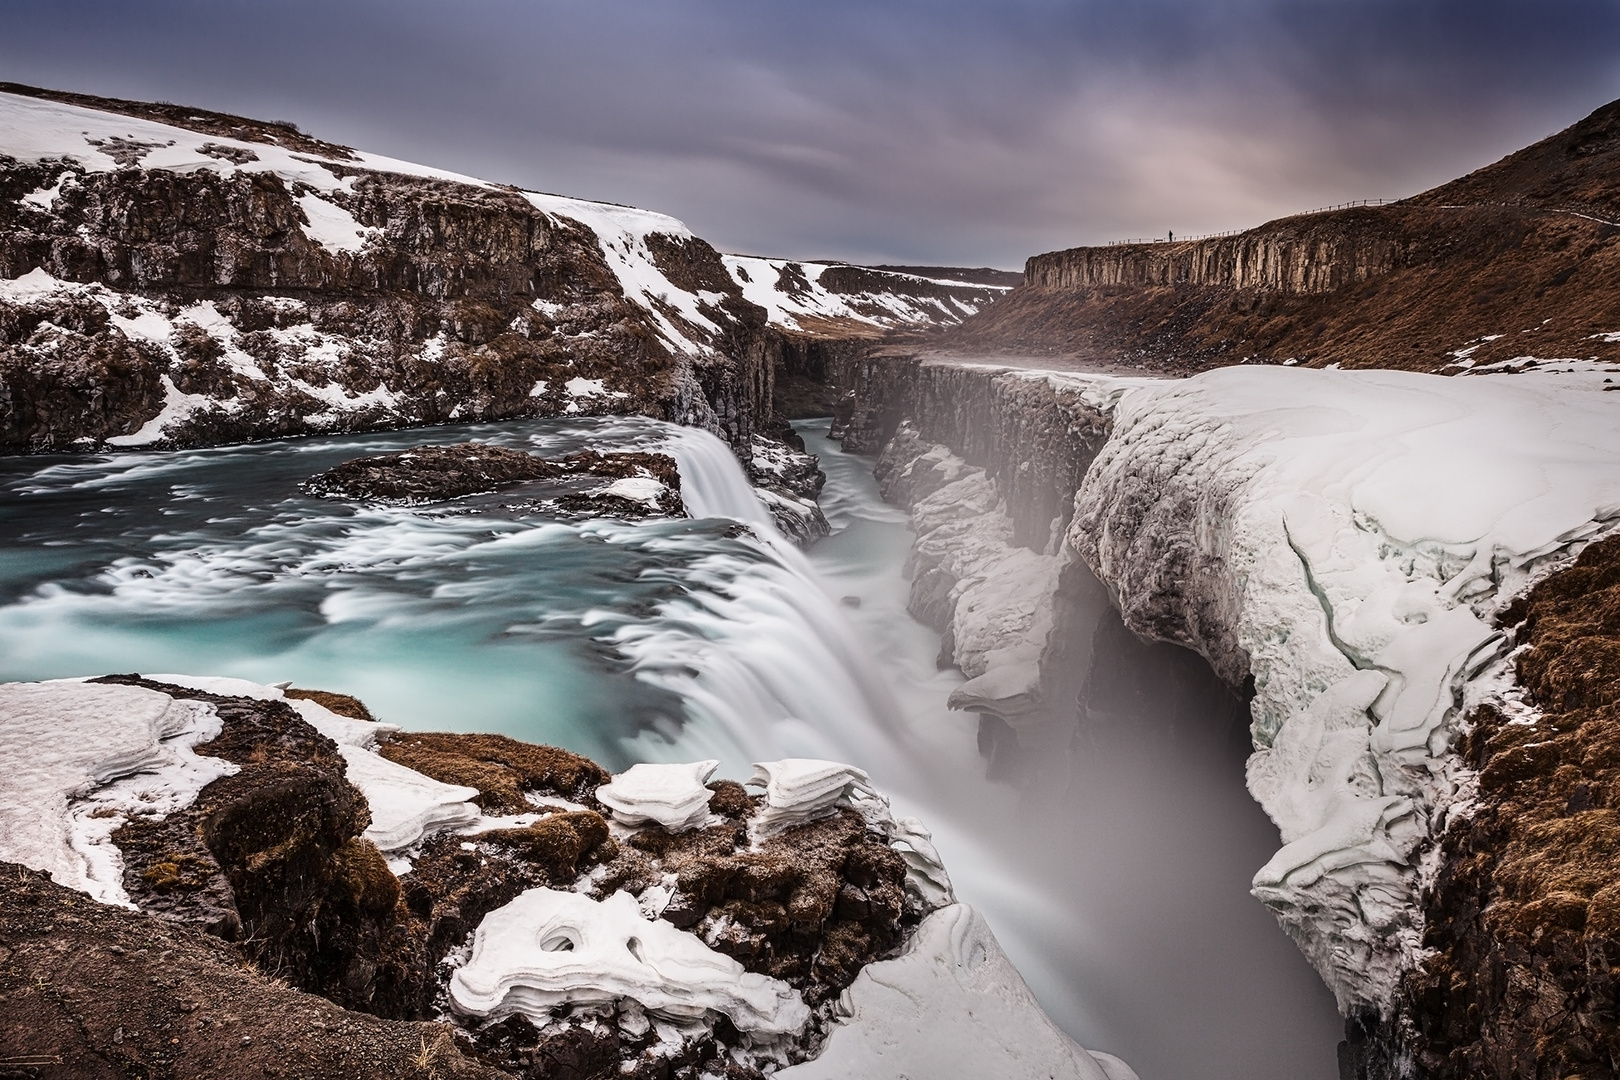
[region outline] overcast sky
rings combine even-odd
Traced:
[[[1333,202],[1413,194],[1565,126],[1620,94],[1620,5],[1611,0],[1521,2],[1390,0],[994,0],[296,0],[0,0],[0,78],[112,96],[167,100],[295,123],[319,137],[528,187],[672,212],[723,250],[803,257],[1020,267],[1027,254],[1113,238],[1225,230]]]

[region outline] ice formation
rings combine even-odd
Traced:
[[[1601,376],[1577,371],[1448,378],[1392,371],[1334,371],[1233,367],[1178,382],[1130,387],[1118,398],[1112,434],[1082,483],[1069,540],[1118,598],[1128,624],[1196,647],[1232,683],[1252,673],[1254,754],[1247,769],[1250,790],[1278,825],[1284,846],[1255,877],[1255,890],[1316,965],[1346,1012],[1385,1007],[1395,982],[1420,954],[1420,858],[1468,789],[1463,767],[1451,751],[1471,684],[1507,647],[1491,618],[1517,593],[1620,524],[1620,400],[1601,392]]]
[[[109,838],[130,816],[162,816],[190,805],[204,785],[237,771],[233,764],[195,754],[193,747],[218,735],[221,723],[210,705],[174,699],[150,689],[72,681],[0,684],[0,858],[49,872],[57,883],[84,891],[102,902],[128,904],[122,881],[122,859]]]
[[[599,902],[575,893],[537,887],[486,916],[477,929],[470,961],[455,972],[450,984],[450,1002],[456,1011],[480,1017],[521,1013],[542,1027],[559,1006],[605,1004],[631,998],[652,1013],[681,1021],[698,1021],[710,1014],[726,1015],[739,1031],[769,1035],[799,1031],[810,1015],[796,991],[781,981],[745,971],[738,962],[709,948],[699,938],[666,922],[645,918],[633,895],[620,891]]]
[[[636,764],[596,790],[596,799],[610,809],[615,820],[624,825],[636,827],[652,821],[676,833],[696,827],[708,820],[711,792],[705,785],[719,765],[718,759],[685,764]]]
[[[981,915],[971,907],[955,903],[926,917],[898,958],[867,965],[839,1000],[839,1018],[818,1058],[775,1073],[784,1080],[904,1080],[928,1077],[995,1077],[999,1080],[1137,1080],[1134,1071],[1112,1055],[1088,1053],[1053,1024],[1004,953]]]
[[[895,819],[889,833],[890,844],[901,856],[907,867],[907,888],[915,893],[929,909],[936,908],[955,902],[954,890],[929,830],[915,816]]]
[[[752,827],[756,836],[766,837],[832,814],[839,806],[854,806],[875,823],[890,819],[887,801],[872,785],[869,777],[864,771],[845,764],[815,759],[792,758],[754,764],[754,774],[747,784],[763,788],[764,804],[753,818]]]
[[[984,469],[972,467],[946,447],[937,444],[908,465],[909,483],[929,492],[910,507],[913,528],[918,535],[912,559],[944,572],[953,583],[950,590],[950,634],[954,662],[967,678],[950,696],[949,707],[993,714],[1018,727],[1038,710],[1042,660],[1054,623],[1055,597],[1067,551],[1034,552],[1014,541],[1014,527],[1004,501]]]

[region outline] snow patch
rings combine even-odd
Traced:
[[[696,1021],[713,1014],[725,1015],[740,1031],[770,1035],[794,1032],[802,1028],[810,1013],[796,991],[781,981],[746,971],[737,961],[708,947],[696,935],[643,915],[635,897],[622,890],[599,902],[575,893],[537,887],[486,916],[476,930],[471,961],[455,972],[450,984],[450,1004],[459,1013],[481,1017],[521,1014],[543,1027],[555,1009],[570,1005],[607,1005],[628,997],[655,1015],[679,1021]]]
[[[237,771],[235,764],[195,755],[193,747],[220,734],[220,722],[211,705],[176,700],[158,691],[137,687],[59,681],[0,684],[0,858],[48,872],[56,883],[82,891],[102,902],[131,906],[122,883],[122,858],[110,837],[130,816],[160,818],[189,805],[204,785]]]
[[[710,816],[708,807],[712,792],[705,786],[719,765],[718,759],[685,764],[636,764],[596,790],[596,799],[611,810],[614,819],[621,824],[634,827],[654,822],[673,832],[685,831],[703,825]]]
[[[661,498],[669,490],[661,481],[650,477],[627,477],[616,480],[604,487],[591,492],[595,494],[613,496],[642,504],[657,509]]]
[[[60,174],[54,184],[47,188],[42,188],[21,197],[18,202],[23,206],[32,207],[47,212],[52,212],[65,187],[73,185],[77,178],[75,173],[70,170]]]
[[[361,225],[348,210],[312,193],[301,195],[296,201],[308,221],[301,229],[310,240],[333,252],[351,254],[360,252],[368,241],[381,234],[381,230]]]

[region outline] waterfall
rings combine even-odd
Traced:
[[[779,538],[772,521],[730,448],[712,433],[697,428],[681,428],[672,432],[664,446],[677,461],[681,478],[682,498],[693,518],[730,518],[758,528],[763,527],[772,538]]]
[[[894,739],[894,702],[872,664],[855,644],[855,635],[804,555],[778,532],[729,446],[708,432],[690,428],[673,431],[662,447],[678,460],[684,501],[694,518],[728,518],[748,525],[759,543],[743,541],[718,551],[711,536],[668,536],[655,543],[690,556],[648,573],[681,585],[679,598],[661,602],[650,619],[594,612],[598,639],[629,661],[638,678],[678,695],[685,704],[686,722],[636,739],[633,753],[649,758],[717,757],[730,775],[746,775],[750,762],[790,755],[850,761],[886,777],[910,776],[911,767]]]

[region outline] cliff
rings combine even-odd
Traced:
[[[1253,887],[1336,993],[1348,1027],[1340,1058],[1347,1078],[1611,1075],[1616,1023],[1609,1003],[1611,815],[1602,780],[1611,766],[1615,694],[1608,662],[1618,461],[1604,366],[1575,363],[1517,376],[1223,369],[1186,380],[1127,378],[889,357],[844,371],[859,392],[844,417],[850,439],[886,447],[877,469],[886,494],[910,509],[914,528],[912,612],[945,632],[945,661],[970,676],[951,704],[978,713],[986,747],[1037,753],[1073,709],[1074,673],[1089,670],[1096,633],[1066,616],[1072,596],[1103,588],[1137,636],[1192,648],[1250,705],[1253,747],[1247,786],[1280,829],[1282,848],[1256,875]]]
[[[717,252],[673,219],[653,213],[518,190],[320,142],[287,127],[180,107],[94,99],[9,85],[0,90],[0,447],[15,452],[97,447],[202,445],[308,433],[561,414],[635,412],[710,429],[740,448],[770,427],[774,340],[763,311],[745,299]]]
[[[1061,363],[1119,363],[1182,374],[1242,362],[1438,371],[1557,357],[1620,361],[1615,314],[1620,300],[1620,104],[1614,102],[1562,132],[1456,181],[1394,204],[1356,207],[1280,219],[1234,235],[1203,240],[1074,248],[1031,257],[1021,287],[938,340],[937,347],[959,353],[1040,355]]]

